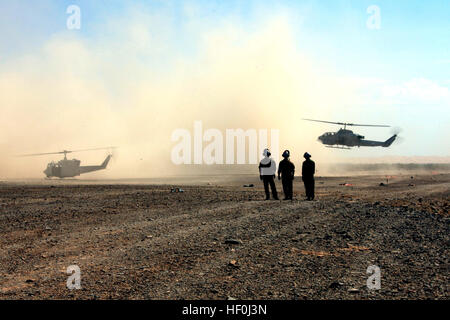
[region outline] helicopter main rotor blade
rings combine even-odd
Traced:
[[[322,120],[306,119],[301,119],[303,120],[317,122],[328,123],[332,124],[345,125],[345,123],[339,122],[324,121]]]
[[[110,147],[93,148],[89,149],[73,150],[65,150],[57,152],[41,153],[31,154],[19,155],[16,157],[22,157],[39,156],[43,155],[62,154],[66,154],[76,152],[80,152],[97,150],[114,149],[118,147],[114,147],[112,146]]]
[[[44,153],[31,154],[17,155],[17,157],[25,157],[36,156],[45,155],[58,154],[71,153],[72,151],[65,151],[60,152],[56,152]]]
[[[345,125],[350,126],[358,126],[373,127],[391,127],[388,125],[375,125],[359,124],[354,124],[348,123]]]
[[[103,147],[97,148],[83,149],[70,151],[73,152],[82,152],[86,151],[103,150],[115,149],[118,147],[112,146],[108,147]]]
[[[359,124],[347,123],[339,122],[335,122],[319,120],[309,119],[301,119],[303,120],[310,121],[327,123],[340,125],[349,126],[358,126],[375,127],[391,127],[388,125],[377,125]]]

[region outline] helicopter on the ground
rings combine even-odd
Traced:
[[[76,159],[67,160],[67,154],[69,153],[86,151],[97,150],[102,150],[106,149],[110,150],[116,147],[107,147],[105,148],[100,148],[77,150],[65,150],[58,152],[43,153],[20,155],[20,157],[39,156],[43,155],[58,154],[64,154],[64,159],[57,162],[51,161],[53,162],[48,163],[47,168],[43,172],[47,178],[55,177],[62,178],[74,177],[86,173],[101,170],[106,168],[112,156],[111,152],[103,162],[103,163],[99,165],[85,166],[80,166],[81,161]]]
[[[364,136],[354,133],[350,130],[346,129],[347,126],[355,126],[378,127],[391,127],[387,125],[370,125],[347,123],[326,121],[309,119],[304,119],[302,120],[310,121],[328,123],[342,125],[345,127],[340,129],[336,132],[327,132],[322,135],[318,137],[318,140],[330,148],[346,149],[350,149],[355,146],[359,147],[361,146],[374,147],[379,146],[384,147],[388,147],[394,142],[397,137],[397,134],[395,134],[391,137],[385,141],[379,141],[365,140]]]

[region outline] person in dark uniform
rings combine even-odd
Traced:
[[[271,155],[269,149],[265,149],[263,153],[264,157],[260,162],[259,167],[260,178],[263,182],[266,196],[266,200],[270,200],[269,184],[271,189],[273,198],[276,200],[279,200],[274,180],[276,171],[276,164],[274,160],[270,157]]]
[[[293,200],[293,184],[295,169],[295,165],[289,160],[290,154],[289,150],[285,150],[282,155],[284,159],[279,163],[278,172],[278,180],[282,180],[283,191],[286,197],[282,200]]]
[[[307,200],[314,200],[314,188],[315,183],[314,179],[315,169],[315,165],[314,161],[310,160],[311,156],[307,151],[304,155],[305,160],[306,159],[303,163],[302,168],[302,179],[304,183],[306,194]]]

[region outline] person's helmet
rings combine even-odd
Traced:
[[[305,152],[304,157],[305,158],[307,159],[312,157],[311,156],[308,152]]]
[[[290,151],[289,150],[285,150],[282,155],[283,158],[289,158],[290,156]]]
[[[268,148],[266,148],[265,150],[264,148],[263,155],[263,156],[268,157],[270,157],[271,154]]]

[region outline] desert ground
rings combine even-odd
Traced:
[[[409,174],[391,177],[389,181],[382,175],[346,177],[316,177],[316,201],[304,201],[304,187],[299,176],[294,181],[294,201],[264,201],[262,183],[252,175],[191,177],[181,179],[100,181],[83,179],[63,180],[0,181],[0,299],[449,299],[450,174]],[[81,289],[68,290],[66,268],[77,264],[81,271]],[[367,289],[367,267],[377,265],[381,271],[381,286],[379,290]],[[175,187],[181,187],[183,192],[170,192]],[[281,182],[276,183],[281,198]],[[254,187],[242,186],[253,183]]]

